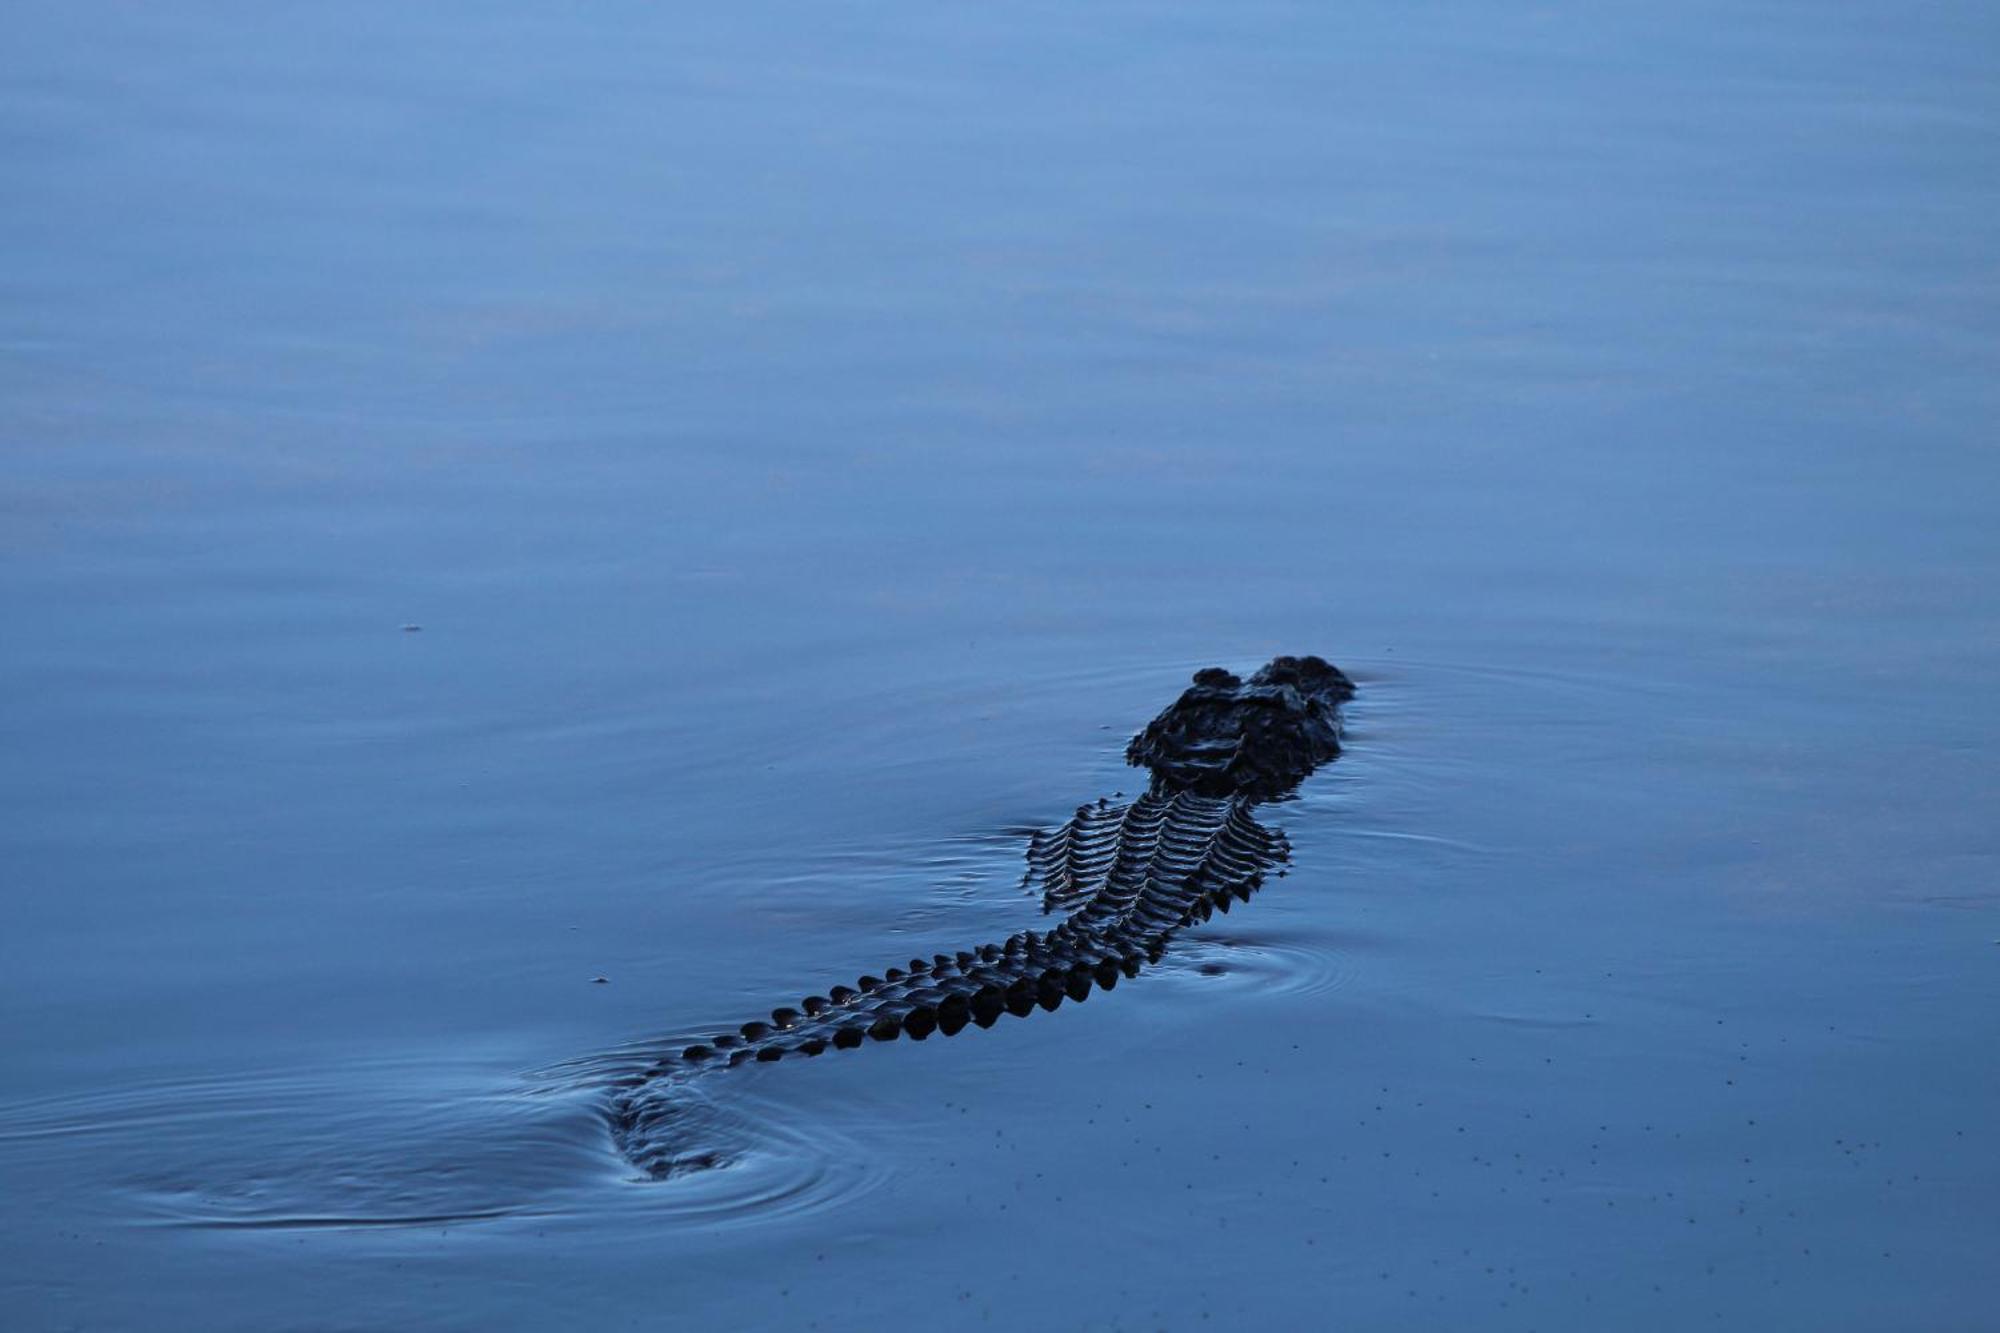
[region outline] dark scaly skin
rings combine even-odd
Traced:
[[[1280,798],[1338,752],[1338,706],[1353,694],[1352,682],[1322,659],[1280,657],[1246,681],[1213,667],[1129,743],[1127,761],[1152,771],[1149,791],[1129,804],[1084,806],[1061,827],[1030,842],[1027,881],[1042,886],[1044,913],[1066,912],[1061,923],[1046,931],[1025,930],[998,944],[909,962],[773,1011],[772,1016],[658,1059],[646,1073],[629,1078],[609,1109],[614,1138],[628,1158],[657,1179],[716,1163],[716,1157],[677,1140],[677,1094],[712,1070],[908,1037],[916,1041],[994,1024],[1003,1013],[1024,1016],[1086,998],[1094,987],[1109,990],[1160,957],[1179,930],[1248,898],[1290,853],[1282,835],[1253,818],[1254,805]]]

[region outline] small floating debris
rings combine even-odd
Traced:
[[[400,626],[401,631],[405,633],[416,633],[422,631],[423,626],[416,623],[405,623]]]

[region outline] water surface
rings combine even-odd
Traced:
[[[1992,422],[2000,418],[2000,27],[1980,5],[1015,6],[1003,15],[913,5],[599,8],[80,4],[14,13],[0,61],[0,1298],[9,1328],[1063,1327],[1986,1328],[2000,1231],[2000,838],[2000,535]],[[598,1082],[639,1043],[736,1022],[862,971],[1032,925],[1021,834],[1132,784],[1121,743],[1204,665],[1250,668],[1275,652],[1320,652],[1360,679],[1348,753],[1282,808],[1293,872],[1117,993],[983,1034],[735,1072],[705,1107],[759,1146],[728,1169],[646,1186],[610,1148]]]

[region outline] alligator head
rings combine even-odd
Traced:
[[[1197,672],[1192,686],[1134,737],[1127,748],[1127,763],[1151,769],[1154,790],[1270,800],[1287,793],[1314,770],[1339,754],[1338,706],[1355,692],[1348,676],[1320,657],[1276,657],[1246,682],[1221,667]]]

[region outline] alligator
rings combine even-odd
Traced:
[[[644,1071],[624,1076],[608,1110],[613,1138],[627,1159],[655,1180],[723,1164],[716,1152],[690,1142],[682,1112],[692,1083],[722,1069],[886,1041],[990,1027],[1005,1013],[1025,1017],[1115,986],[1160,959],[1178,931],[1250,897],[1269,871],[1290,859],[1286,838],[1253,818],[1254,806],[1286,798],[1314,770],[1340,754],[1340,705],[1354,695],[1353,682],[1337,668],[1315,656],[1275,658],[1246,681],[1219,667],[1199,671],[1183,694],[1131,739],[1126,762],[1151,771],[1147,791],[1125,804],[1098,801],[1030,840],[1024,884],[1041,888],[1043,914],[1064,916],[1051,930],[1023,930],[997,945],[923,958],[839,985],[708,1040],[658,1057]]]

